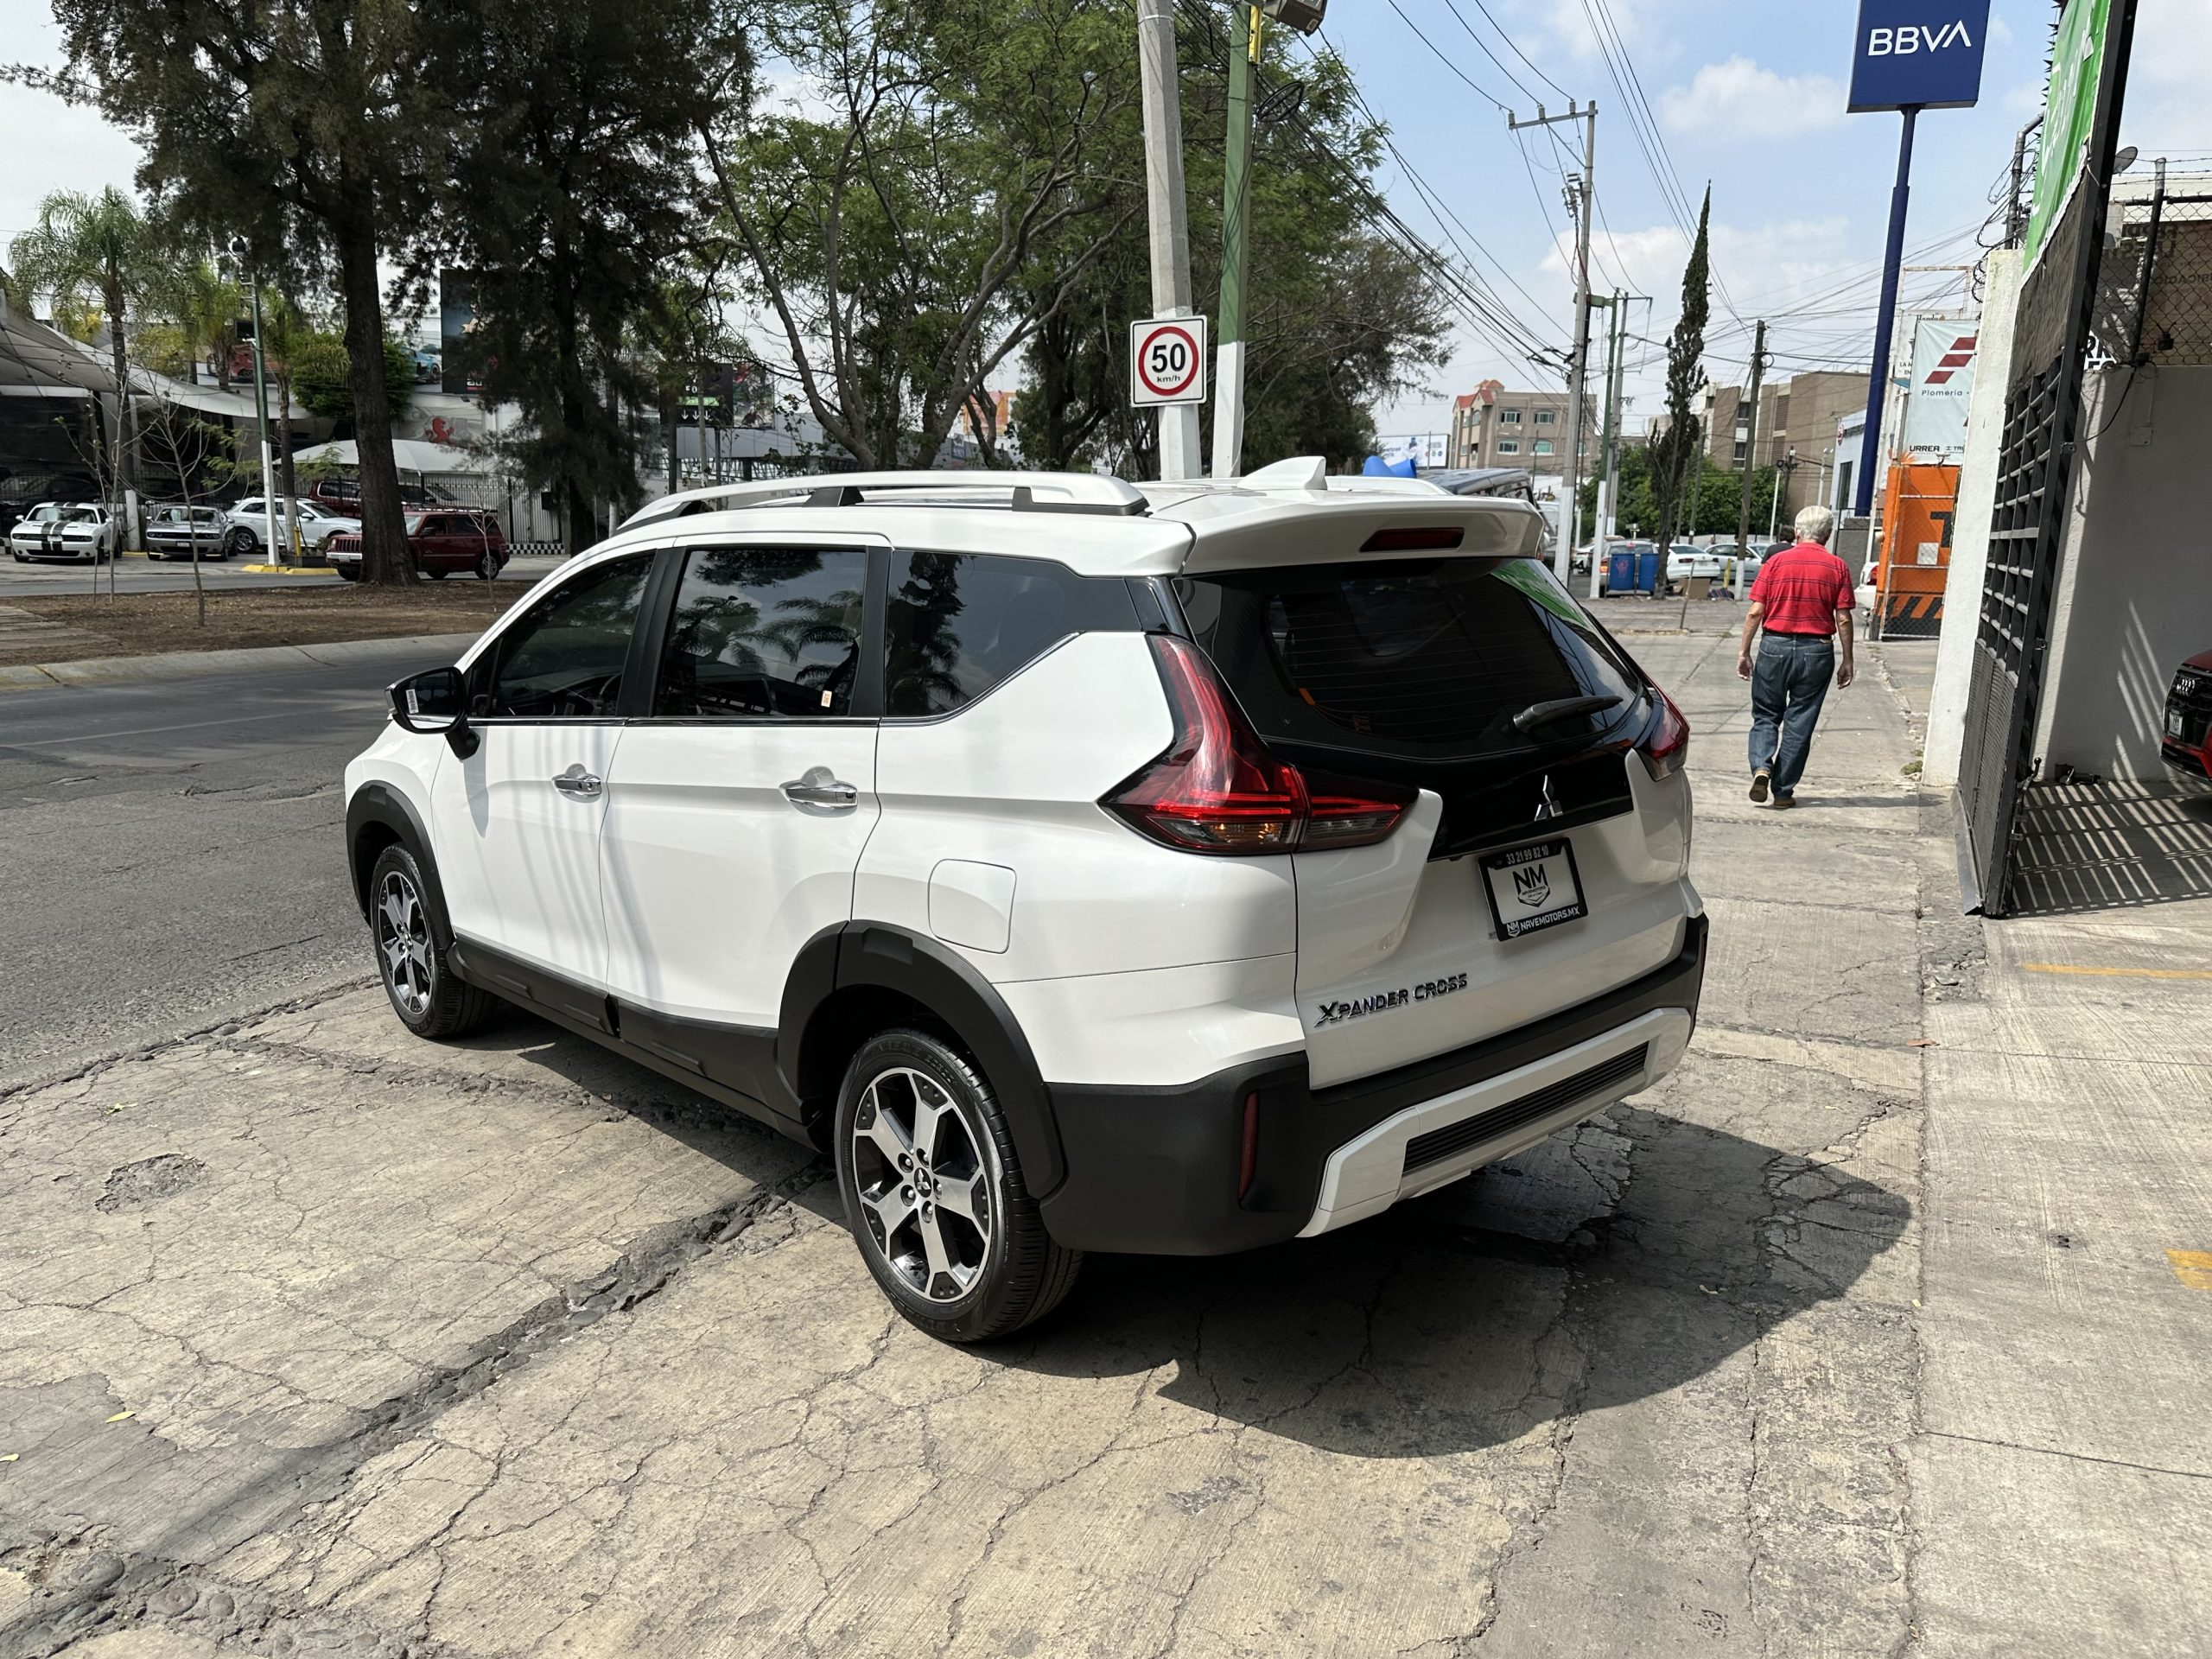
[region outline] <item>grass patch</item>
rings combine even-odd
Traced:
[[[0,602],[0,619],[15,626],[0,627],[0,665],[450,633],[478,633],[531,589],[526,582],[453,580],[403,589],[319,583],[312,588],[235,589],[207,594],[206,626],[200,625],[194,594],[188,592],[22,596]]]

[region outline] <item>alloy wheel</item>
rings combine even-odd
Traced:
[[[411,1019],[421,1019],[429,1009],[435,988],[435,970],[427,914],[414,883],[403,872],[387,871],[378,893],[375,912],[376,940],[389,992],[404,1014]]]
[[[951,1303],[969,1294],[989,1262],[994,1242],[994,1214],[988,1168],[975,1132],[944,1087],[920,1071],[898,1066],[880,1072],[862,1092],[854,1118],[854,1179],[869,1239],[880,1256],[914,1294],[933,1302]]]

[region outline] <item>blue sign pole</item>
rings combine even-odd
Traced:
[[[1910,191],[1910,173],[1918,105],[1906,105],[1902,109],[1903,123],[1896,181],[1893,190],[1867,404],[1854,488],[1853,512],[1862,518],[1871,515],[1886,391]]]

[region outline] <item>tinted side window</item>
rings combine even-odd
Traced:
[[[886,713],[892,717],[927,717],[950,713],[973,701],[1072,633],[1135,630],[1141,626],[1126,584],[1116,578],[1084,578],[1053,561],[993,556],[918,552],[894,556],[887,623]]]
[[[616,715],[632,636],[652,563],[651,554],[640,554],[600,566],[571,581],[537,604],[501,638],[484,715],[543,719],[612,717]]]
[[[697,548],[686,551],[653,709],[662,717],[802,717],[849,714],[858,662],[867,556],[861,549]]]

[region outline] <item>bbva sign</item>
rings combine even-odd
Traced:
[[[1990,0],[1861,0],[1848,108],[1853,111],[1899,109],[1968,107],[1978,100]]]
[[[1870,28],[1866,46],[1866,55],[1872,57],[1893,54],[1904,57],[1923,50],[1935,53],[1955,43],[1972,48],[1975,45],[1964,18],[1939,28],[1924,25],[1909,25],[1900,28]]]

